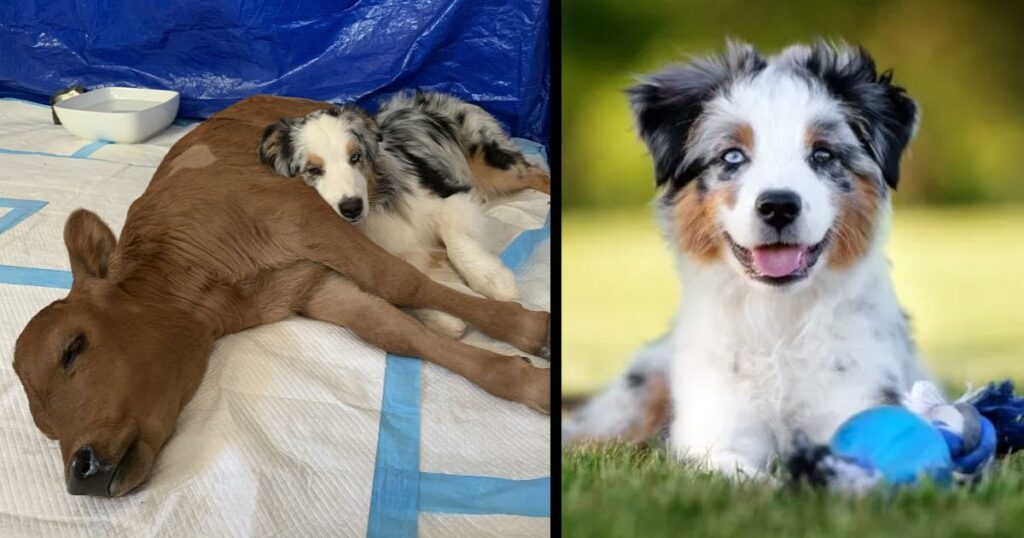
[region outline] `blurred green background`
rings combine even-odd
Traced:
[[[566,0],[563,4],[562,90],[563,154],[563,393],[576,394],[594,391],[620,372],[637,346],[664,333],[681,293],[669,252],[655,228],[650,207],[654,184],[651,162],[634,133],[624,93],[636,76],[694,55],[721,50],[726,36],[750,42],[768,55],[793,42],[808,42],[818,35],[862,44],[873,54],[880,69],[894,68],[896,82],[906,87],[923,109],[922,123],[905,159],[889,248],[898,294],[913,319],[915,334],[927,361],[942,379],[955,386],[970,381],[980,384],[1004,375],[1024,382],[1024,285],[1024,184],[1020,162],[1024,147],[1024,2],[914,1],[817,2],[806,0],[780,2],[635,0]]]

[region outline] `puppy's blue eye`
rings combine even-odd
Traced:
[[[826,164],[834,159],[834,154],[830,150],[823,148],[816,148],[812,153],[812,160],[819,164]]]
[[[354,165],[358,163],[361,159],[361,153],[359,152],[355,152],[350,156],[349,160],[350,164]]]
[[[723,153],[721,157],[722,161],[729,165],[738,165],[744,163],[747,159],[747,158],[743,151],[735,148],[731,148]]]

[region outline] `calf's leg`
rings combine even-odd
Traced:
[[[341,219],[325,204],[318,199],[288,205],[294,211],[290,216],[290,235],[283,238],[288,245],[297,245],[301,256],[324,265],[347,277],[361,289],[396,306],[441,310],[467,321],[491,337],[507,342],[529,353],[547,355],[548,351],[549,313],[528,310],[519,304],[471,296],[435,282],[411,265],[385,251],[354,227]]]
[[[312,293],[299,312],[303,316],[348,327],[364,340],[394,354],[417,357],[437,364],[466,378],[486,391],[498,397],[521,403],[543,413],[550,412],[550,369],[533,367],[525,358],[507,356],[478,348],[431,332],[413,318],[385,300],[364,291],[347,279],[338,275],[329,275]]]

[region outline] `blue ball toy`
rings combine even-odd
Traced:
[[[954,402],[947,402],[933,384],[921,381],[902,397],[902,406],[887,405],[869,409],[852,416],[838,428],[827,446],[814,446],[799,438],[786,466],[792,481],[846,491],[862,492],[881,484],[904,486],[917,484],[925,480],[942,486],[978,480],[995,457],[1024,448],[1024,398],[1015,397],[1012,383],[1007,381],[970,392]]]
[[[828,447],[834,455],[851,460],[862,466],[871,468],[879,472],[887,483],[896,485],[911,484],[926,476],[937,483],[947,485],[952,479],[953,462],[949,448],[942,434],[927,421],[905,408],[894,406],[882,406],[861,412],[847,420],[835,433]]]

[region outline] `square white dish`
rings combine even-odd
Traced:
[[[175,119],[179,105],[179,93],[174,91],[116,87],[107,87],[90,91],[55,104],[54,109],[63,126],[76,135],[85,139],[124,143],[136,143],[147,139],[169,126]]]

